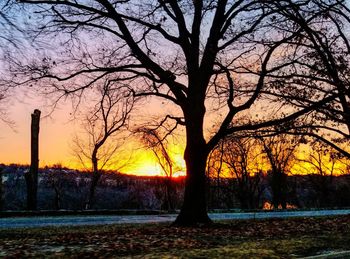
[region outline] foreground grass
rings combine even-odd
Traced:
[[[332,217],[254,220],[245,220],[227,221],[210,227],[196,228],[183,228],[171,227],[165,224],[129,225],[115,225],[75,227],[54,227],[27,229],[0,230],[0,257],[14,258],[33,257],[38,258],[63,257],[67,258],[88,257],[94,258],[117,257],[157,258],[292,258],[318,254],[327,251],[350,250],[350,216]]]

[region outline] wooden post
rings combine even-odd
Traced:
[[[37,198],[38,178],[39,156],[39,134],[40,114],[41,114],[40,110],[35,109],[31,116],[31,164],[29,172],[25,175],[27,187],[27,210],[37,210]]]

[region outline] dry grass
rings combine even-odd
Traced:
[[[332,217],[255,220],[245,220],[227,221],[210,227],[196,228],[183,228],[171,227],[165,224],[113,225],[82,227],[58,227],[6,230],[0,230],[0,257],[15,258],[31,257],[40,258],[60,257],[69,258],[87,257],[94,258],[122,257],[149,258],[291,258],[317,254],[325,251],[350,250],[350,216]]]

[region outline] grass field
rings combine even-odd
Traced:
[[[56,227],[24,229],[0,230],[0,257],[15,258],[33,257],[38,258],[62,257],[67,258],[99,258],[122,257],[145,258],[293,258],[313,255],[336,251],[350,250],[350,215],[346,216],[284,219],[252,220],[241,220],[221,222],[209,227],[195,228],[182,228],[172,227],[166,224],[113,225],[80,227]]]

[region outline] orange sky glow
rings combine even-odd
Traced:
[[[78,121],[72,120],[71,111],[71,106],[69,102],[63,103],[58,107],[50,117],[47,116],[50,111],[48,104],[43,102],[42,97],[36,97],[32,94],[23,95],[19,93],[11,102],[9,108],[9,115],[13,119],[15,126],[11,128],[3,124],[1,125],[0,140],[0,163],[11,164],[30,164],[30,126],[31,114],[34,109],[38,108],[42,110],[42,115],[40,133],[40,151],[39,158],[41,167],[59,164],[70,168],[85,169],[79,161],[75,158],[72,146],[72,141],[73,137],[79,130],[80,125]],[[125,164],[121,167],[116,164],[112,164],[104,169],[117,170],[123,173],[146,176],[151,176],[164,175],[154,156],[151,151],[145,148],[136,137],[131,136],[127,146],[124,150],[124,160],[129,159],[127,162],[120,161]],[[185,163],[183,159],[183,155],[184,145],[171,143],[169,146],[169,151],[176,168],[174,174],[176,176],[185,176]],[[291,174],[306,174],[313,171],[312,166],[298,163],[291,168]],[[336,166],[335,174],[339,174],[345,172],[347,168],[345,164],[338,163]],[[268,165],[260,165],[259,167],[264,171],[268,170]],[[304,154],[300,153],[301,158],[310,151],[304,150]],[[150,104],[156,110],[156,104]],[[223,172],[222,176],[227,175]]]
[[[11,164],[30,164],[30,133],[31,113],[38,107],[42,112],[42,117],[40,127],[40,144],[39,151],[40,167],[49,166],[59,164],[70,168],[85,169],[74,155],[72,147],[72,141],[73,137],[79,130],[79,122],[72,120],[71,113],[71,107],[69,101],[59,106],[50,117],[47,116],[50,110],[47,104],[43,102],[41,98],[35,97],[31,94],[14,96],[9,107],[9,114],[15,124],[13,128],[3,124],[1,125],[0,140],[0,163]],[[143,147],[136,137],[130,141],[128,146],[124,152],[129,153],[122,157],[127,157],[131,160],[126,162],[119,171],[129,174],[154,176],[157,175],[163,175],[162,171],[151,151]],[[185,163],[183,159],[183,147],[173,144],[170,148],[170,152],[177,169],[174,173],[174,177],[185,175]],[[112,165],[105,169],[115,169]]]

